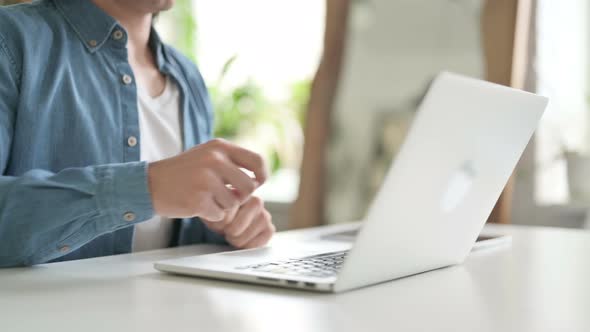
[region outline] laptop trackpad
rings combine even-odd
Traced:
[[[355,229],[343,231],[342,231],[324,235],[320,238],[323,240],[336,241],[350,242],[354,242],[355,239],[359,232],[360,228]]]
[[[273,250],[271,247],[264,247],[253,250],[239,250],[220,253],[220,255],[238,257],[246,257],[250,258],[263,257],[267,257],[275,253],[276,251],[277,250]]]

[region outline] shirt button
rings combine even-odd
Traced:
[[[96,47],[97,45],[97,41],[95,40],[89,40],[88,43],[91,47]]]
[[[132,77],[126,74],[124,75],[123,75],[122,79],[123,83],[127,85],[131,84],[133,80]]]
[[[135,147],[137,144],[137,138],[134,136],[130,136],[129,138],[128,136],[127,143],[129,147]]]
[[[60,246],[59,251],[62,253],[66,253],[70,251],[70,247],[66,245],[65,245],[61,247]]]
[[[115,30],[112,36],[114,40],[119,40],[123,38],[123,32],[120,30]]]
[[[131,222],[135,220],[136,219],[136,215],[134,213],[130,212],[126,212],[123,216],[124,220],[128,222]]]

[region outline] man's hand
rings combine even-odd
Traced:
[[[236,248],[245,249],[263,246],[268,242],[276,230],[272,222],[270,213],[264,207],[263,201],[259,197],[251,196],[244,204],[227,212],[224,219],[216,222],[203,220],[208,228],[224,236],[229,243]]]
[[[154,210],[157,215],[173,218],[185,218],[197,216],[210,221],[223,221],[226,217],[226,211],[236,210],[248,200],[255,189],[266,181],[267,174],[263,159],[257,154],[223,140],[216,139],[200,145],[174,157],[148,164],[148,179]],[[255,173],[255,180],[244,173],[240,168],[244,168]]]

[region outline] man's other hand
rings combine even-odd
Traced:
[[[264,207],[263,201],[259,197],[251,196],[244,204],[227,212],[225,219],[218,221],[213,221],[203,220],[207,227],[217,233],[223,235],[230,244],[236,248],[245,249],[261,247],[268,243],[275,231],[275,227],[272,223],[272,219],[270,214]]]

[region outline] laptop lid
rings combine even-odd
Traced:
[[[545,97],[450,73],[444,72],[437,76],[420,106],[410,130],[366,216],[364,224],[339,274],[335,287],[336,292],[422,272],[462,262],[472,247],[537,126],[547,104]]]

